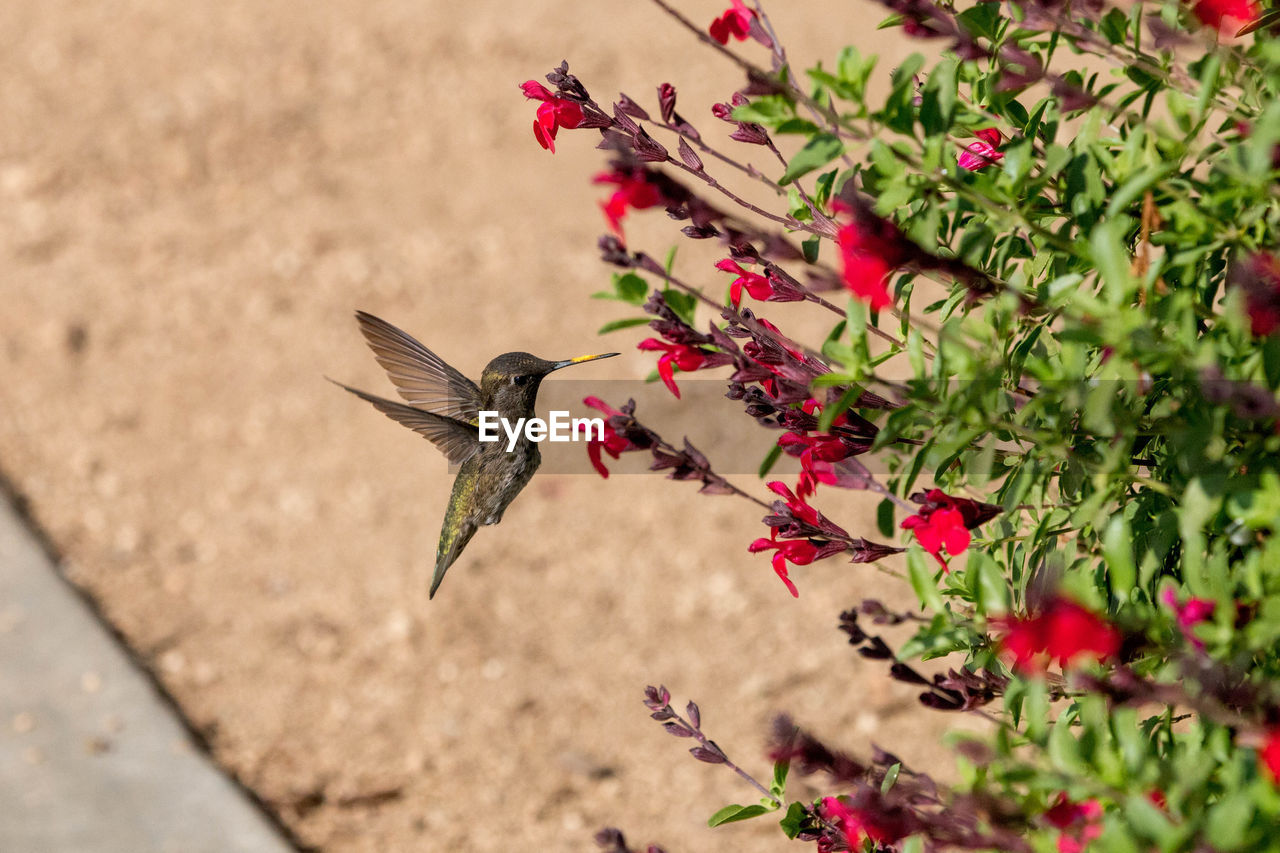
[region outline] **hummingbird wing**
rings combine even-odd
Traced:
[[[377,317],[362,311],[356,311],[356,317],[361,331],[377,359],[405,401],[433,413],[468,423],[475,422],[481,407],[481,392],[474,383],[407,333]]]
[[[372,395],[335,381],[339,386],[368,402],[392,419],[421,434],[437,446],[453,464],[460,465],[475,454],[481,448],[476,426],[438,414]]]

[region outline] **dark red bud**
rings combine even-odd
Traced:
[[[675,110],[676,98],[676,89],[669,83],[663,83],[658,88],[658,96],[661,116],[664,122],[670,123]]]

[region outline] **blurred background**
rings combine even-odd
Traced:
[[[836,616],[866,596],[907,603],[906,583],[873,568],[833,560],[795,571],[802,595],[794,601],[748,543],[763,532],[756,507],[654,476],[539,475],[497,526],[478,533],[432,603],[425,595],[450,482],[444,458],[419,438],[323,380],[326,374],[382,395],[391,391],[351,319],[360,307],[403,327],[473,378],[494,354],[519,349],[554,358],[617,349],[624,357],[576,368],[573,381],[643,379],[654,359],[633,349],[645,328],[597,338],[594,331],[626,307],[587,298],[609,281],[594,244],[605,227],[590,178],[605,165],[594,131],[563,131],[555,156],[537,147],[520,85],[564,60],[602,103],[624,91],[653,111],[657,83],[675,84],[683,113],[709,136],[724,137],[708,109],[743,83],[738,73],[646,1],[322,0],[310,3],[10,0],[0,7],[0,469],[62,556],[62,571],[83,588],[211,746],[212,759],[258,796],[302,842],[328,851],[593,849],[592,834],[606,824],[673,850],[773,850],[785,842],[772,819],[708,830],[705,819],[721,805],[755,799],[731,771],[695,762],[640,704],[646,683],[666,683],[678,705],[696,698],[708,733],[743,767],[766,779],[768,723],[778,711],[863,755],[873,742],[938,771],[943,723],[846,646]],[[798,68],[833,59],[846,42],[882,54],[876,85],[911,48],[876,28],[881,6],[836,1],[774,3],[773,22]],[[875,538],[874,503],[859,495],[823,493],[822,508],[853,532]],[[679,238],[674,223],[652,211],[628,219],[628,241],[660,255]],[[680,255],[687,276],[718,290],[729,280],[710,268],[710,245]],[[687,0],[678,6],[703,27],[723,10],[723,1]],[[766,64],[765,50],[750,42],[740,48]],[[739,155],[776,172],[756,149]]]

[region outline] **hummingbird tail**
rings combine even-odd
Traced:
[[[429,593],[429,599],[433,598],[443,579],[448,569],[457,559],[477,529],[476,525],[464,522],[454,531],[452,536],[448,536],[448,526],[446,521],[446,531],[442,536],[431,587]]]

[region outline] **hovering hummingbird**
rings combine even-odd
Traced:
[[[433,598],[449,567],[454,563],[480,525],[499,524],[505,510],[531,478],[542,460],[537,442],[529,440],[522,430],[509,449],[506,441],[480,442],[478,413],[496,411],[499,418],[511,424],[532,416],[540,383],[545,376],[564,367],[619,355],[615,353],[585,356],[559,361],[548,361],[524,352],[510,352],[497,356],[485,366],[478,386],[404,331],[364,311],[355,312],[363,336],[407,405],[381,398],[336,382],[392,419],[417,432],[436,445],[458,469],[441,532],[429,598]]]

